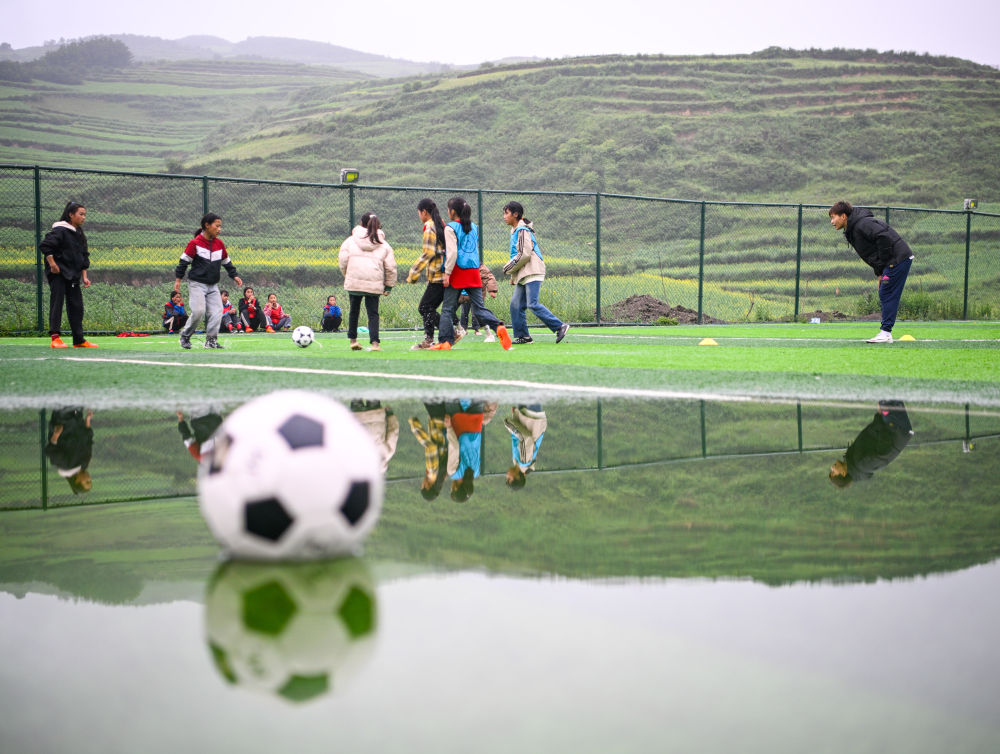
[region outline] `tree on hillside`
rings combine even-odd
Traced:
[[[44,54],[38,62],[42,67],[62,69],[112,69],[126,67],[132,60],[132,53],[123,42],[104,36],[100,36],[82,40],[72,41]]]

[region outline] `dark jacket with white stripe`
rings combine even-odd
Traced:
[[[183,279],[186,269],[190,264],[189,280],[207,285],[213,285],[218,283],[220,279],[220,268],[224,265],[230,278],[236,278],[238,274],[235,267],[229,258],[224,244],[219,238],[215,238],[210,241],[199,232],[188,244],[181,256],[174,275],[178,279]]]

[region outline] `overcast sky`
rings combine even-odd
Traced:
[[[1000,67],[1000,4],[993,0],[963,4],[938,0],[871,0],[867,3],[813,2],[806,0],[717,0],[681,3],[667,0],[539,0],[489,3],[479,2],[429,4],[404,0],[368,0],[352,3],[323,0],[181,0],[152,4],[130,0],[88,0],[76,5],[57,0],[0,0],[0,38],[17,48],[38,45],[48,40],[103,34],[129,33],[173,39],[207,33],[236,43],[252,36],[279,36],[320,41],[382,55],[416,61],[470,64],[512,56],[552,58],[594,54],[707,54],[747,53],[772,46],[800,49],[837,47],[924,52],[959,57]],[[442,16],[442,10],[458,9],[452,17]]]

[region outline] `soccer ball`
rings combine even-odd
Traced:
[[[323,395],[289,389],[257,397],[232,412],[216,431],[211,451],[203,455],[198,474],[198,495],[201,512],[215,538],[231,557],[272,560],[305,560],[335,557],[356,552],[377,521],[381,510],[385,483],[377,447],[372,438],[346,407]]]
[[[272,564],[229,561],[219,567],[208,585],[205,602],[205,630],[207,643],[216,669],[228,683],[279,697],[291,703],[305,703],[334,691],[342,691],[372,654],[377,633],[377,602],[373,579],[362,561],[354,557],[332,561],[301,564]]]
[[[297,326],[292,333],[292,339],[295,344],[302,348],[308,347],[315,339],[314,331],[309,326]]]

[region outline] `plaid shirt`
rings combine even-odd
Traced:
[[[445,433],[445,424],[443,418],[430,417],[426,431],[416,417],[409,420],[411,430],[420,444],[425,448],[425,471],[428,478],[433,479],[437,478],[440,462],[447,452]]]
[[[409,283],[416,283],[422,270],[426,270],[427,283],[442,283],[444,278],[444,272],[445,250],[437,247],[437,236],[432,220],[424,224],[422,242],[422,254],[410,269],[407,279]]]

